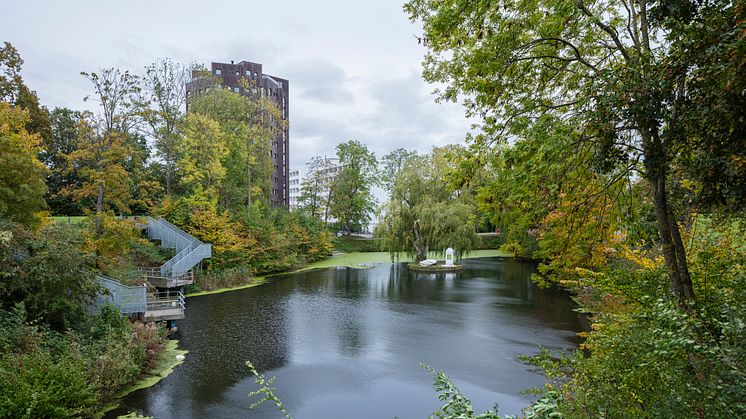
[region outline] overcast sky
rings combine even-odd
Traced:
[[[301,168],[314,155],[333,155],[336,143],[352,139],[360,140],[379,156],[400,146],[426,153],[432,146],[462,142],[469,125],[459,104],[434,104],[433,87],[421,80],[421,62],[424,51],[412,35],[421,33],[419,24],[410,23],[399,0],[347,0],[263,1],[246,0],[184,1],[163,0],[93,1],[51,1],[28,0],[6,2],[0,15],[0,40],[9,41],[18,49],[25,62],[22,73],[27,84],[39,94],[42,103],[50,108],[60,106],[81,109],[91,105],[81,99],[91,91],[91,85],[78,73],[106,67],[117,67],[141,74],[144,66],[164,56],[183,63],[235,62],[246,60],[263,64],[264,73],[290,79],[290,147],[291,169]]]

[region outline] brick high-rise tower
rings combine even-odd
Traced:
[[[211,62],[211,75],[221,79],[223,87],[228,88],[237,93],[247,96],[255,94],[244,89],[239,82],[240,78],[245,78],[260,89],[262,95],[268,97],[276,103],[280,109],[283,120],[287,122],[289,118],[289,80],[262,73],[262,64],[247,61],[235,62],[229,63]],[[287,124],[285,129],[274,138],[271,144],[270,152],[273,168],[271,180],[270,202],[272,206],[288,206],[289,200],[289,131]],[[188,96],[201,93],[203,89],[209,88],[213,83],[211,79],[194,77],[186,86]]]

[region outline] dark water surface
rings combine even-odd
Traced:
[[[257,387],[243,363],[248,359],[267,377],[276,376],[276,393],[294,418],[424,418],[439,406],[431,375],[419,366],[421,362],[446,372],[481,412],[498,402],[501,414],[516,414],[529,400],[519,391],[543,384],[544,378],[516,359],[518,354],[536,353],[538,344],[555,349],[575,347],[580,323],[568,297],[557,291],[537,289],[529,281],[534,265],[500,258],[466,260],[463,272],[444,274],[410,274],[403,264],[382,264],[370,269],[336,268],[286,275],[259,287],[187,299],[187,319],[178,322],[180,346],[189,351],[184,363],[155,386],[130,394],[116,413],[136,412],[157,418],[279,418],[275,408],[268,404],[249,411],[250,400],[246,395]]]

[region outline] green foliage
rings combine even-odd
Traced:
[[[39,319],[60,331],[75,321],[87,311],[87,301],[94,296],[98,290],[98,285],[90,268],[91,256],[81,251],[83,240],[78,230],[73,226],[55,225],[47,226],[36,232],[30,231],[19,225],[3,223],[0,227],[0,303],[6,310],[20,303],[24,303],[30,320]]]
[[[40,105],[38,96],[24,82],[20,74],[23,63],[19,53],[7,40],[0,49],[0,69],[2,73],[0,77],[0,101],[8,103],[14,107],[27,113],[28,117],[24,124],[25,131],[33,135],[38,135],[42,142],[46,142],[51,136],[50,120],[47,108]]]
[[[432,374],[435,380],[434,384],[435,388],[438,393],[438,400],[445,403],[436,410],[430,418],[449,418],[468,419],[472,418],[477,419],[499,419],[497,412],[498,408],[496,404],[493,410],[488,410],[480,414],[475,415],[473,407],[470,400],[460,392],[460,391],[443,372],[438,372],[425,364],[421,364],[422,367]]]
[[[146,73],[142,80],[142,95],[139,100],[141,116],[151,135],[155,138],[155,149],[158,157],[162,159],[164,168],[164,189],[167,195],[171,194],[178,181],[176,166],[178,158],[178,149],[181,138],[178,133],[178,125],[183,115],[183,108],[186,102],[186,91],[184,87],[190,76],[189,68],[166,58],[146,66]]]
[[[394,181],[397,177],[400,171],[404,169],[408,164],[410,162],[417,157],[417,152],[400,148],[398,148],[383,156],[380,162],[380,182],[384,188],[386,190],[390,192],[394,185]]]
[[[271,142],[276,136],[283,132],[285,127],[278,107],[267,97],[247,97],[217,86],[205,93],[195,96],[190,102],[190,112],[204,116],[214,121],[220,129],[227,153],[222,155],[221,162],[226,174],[219,186],[221,208],[236,211],[247,208],[255,201],[267,201],[270,195],[272,166],[270,156]],[[257,89],[244,80],[244,89]]]
[[[291,419],[291,417],[285,408],[282,402],[274,393],[275,388],[272,387],[275,379],[274,377],[268,380],[265,379],[263,375],[258,372],[251,362],[247,361],[245,364],[253,375],[254,375],[256,384],[261,387],[257,390],[253,391],[249,393],[249,397],[262,396],[260,400],[254,402],[250,405],[250,409],[253,409],[265,402],[270,401],[275,405],[279,412],[283,414],[286,419]]]
[[[27,314],[21,303],[10,311],[0,309],[0,391],[4,395],[0,400],[0,417],[36,418],[41,417],[94,417],[97,412],[117,391],[130,384],[145,370],[155,365],[163,346],[163,331],[152,323],[146,325],[139,323],[133,325],[114,308],[109,306],[104,307],[98,316],[83,315],[74,329],[68,329],[64,333],[54,331],[36,322],[26,323]]]
[[[246,264],[224,268],[199,271],[196,274],[194,283],[186,287],[185,291],[189,294],[204,291],[209,291],[236,287],[253,282],[256,270],[250,265]]]
[[[504,237],[499,235],[495,236],[484,236],[480,235],[478,238],[478,241],[474,250],[481,250],[500,249],[505,244]]]
[[[46,199],[52,214],[67,215],[74,215],[83,214],[83,207],[90,207],[93,203],[87,202],[82,204],[72,199],[67,191],[79,185],[81,181],[75,168],[68,168],[66,156],[70,154],[78,147],[78,126],[80,118],[80,112],[65,108],[55,108],[50,112],[51,128],[51,136],[43,145],[43,149],[40,154],[40,159],[47,167],[49,171],[46,181],[49,191]]]
[[[332,242],[335,250],[347,253],[358,252],[377,252],[381,250],[381,240],[377,239],[368,239],[351,236],[340,236],[333,238]]]
[[[81,247],[77,249],[96,256],[95,263],[96,267],[104,271],[114,268],[129,257],[134,244],[138,242],[143,243],[144,239],[140,239],[140,232],[130,219],[116,218],[110,210],[102,213],[89,215],[82,224],[84,228],[82,232],[84,241]]]
[[[477,247],[478,239],[476,234],[477,218],[474,206],[461,199],[457,191],[445,181],[453,169],[445,149],[435,149],[431,154],[409,159],[394,180],[389,202],[383,206],[381,220],[374,235],[383,239],[383,245],[393,256],[400,252],[407,252],[418,261],[427,259],[429,251],[443,251],[449,247],[454,248],[456,260]]]
[[[375,200],[370,189],[377,183],[377,161],[374,153],[370,152],[367,147],[357,141],[351,140],[345,143],[338,144],[336,148],[338,161],[341,169],[332,182],[329,210],[331,216],[336,218],[343,230],[348,235],[352,232],[366,227],[369,221],[375,205]]]
[[[114,132],[108,133],[99,132],[90,114],[83,114],[78,127],[79,136],[77,148],[67,155],[69,168],[78,167],[77,172],[81,180],[80,184],[71,185],[66,191],[74,198],[82,202],[90,202],[94,211],[101,212],[110,209],[126,213],[129,212],[129,203],[133,183],[124,165],[131,152],[130,146],[124,134]]]
[[[175,148],[179,158],[176,163],[181,175],[181,181],[186,189],[186,193],[194,202],[204,202],[216,204],[219,197],[219,188],[226,175],[226,170],[222,162],[227,156],[229,151],[224,134],[217,122],[203,115],[195,113],[191,113],[182,120],[180,127],[182,138]]]
[[[328,223],[331,200],[332,188],[339,167],[335,165],[334,160],[326,157],[313,157],[309,163],[307,163],[308,170],[302,182],[300,190],[301,194],[298,200],[298,210],[324,221],[325,224]]]
[[[29,224],[39,222],[38,213],[47,207],[43,198],[47,190],[44,180],[45,169],[37,157],[40,140],[39,136],[31,134],[24,128],[29,120],[28,112],[4,102],[0,102],[0,217],[8,218],[22,223]]]
[[[455,101],[462,96],[469,115],[481,117],[482,131],[473,138],[473,148],[479,152],[477,159],[494,151],[494,145],[526,137],[548,117],[559,121],[557,134],[571,128],[567,152],[578,154],[582,174],[579,184],[605,175],[604,190],[638,177],[647,181],[646,194],[654,209],[659,241],[671,287],[682,307],[690,307],[696,299],[687,265],[687,256],[678,221],[685,219],[692,203],[702,208],[741,209],[744,203],[744,136],[746,121],[742,118],[744,77],[743,1],[683,2],[664,3],[603,1],[592,3],[545,0],[504,4],[491,2],[411,0],[404,7],[412,20],[422,21],[427,54],[424,61],[423,78],[441,86],[438,99]],[[579,206],[593,205],[599,189],[593,186],[573,197]],[[547,135],[546,142],[557,142],[563,135]],[[677,194],[685,196],[677,203]]]
[[[19,53],[16,48],[12,46],[9,42],[5,41],[0,49],[0,70],[2,70],[2,74],[0,74],[0,101],[14,103],[18,94],[19,86],[23,84],[22,78],[20,73],[23,61]]]
[[[282,272],[328,256],[332,248],[331,235],[317,218],[301,212],[288,212],[282,209],[271,209],[256,201],[248,210],[235,215],[227,211],[218,213],[214,206],[191,206],[185,198],[173,197],[165,200],[159,211],[177,225],[201,240],[213,244],[213,256],[206,264],[208,272],[198,273],[197,286],[203,291],[240,285],[249,282],[254,275]]]
[[[0,391],[4,395],[0,400],[0,416],[18,418],[63,417],[87,417],[92,415],[96,406],[95,387],[87,381],[86,364],[79,354],[71,352],[54,359],[49,352],[38,350],[27,354],[7,354],[0,357]]]
[[[746,244],[741,220],[697,217],[690,235],[690,268],[698,298],[696,312],[681,311],[667,287],[660,285],[664,274],[661,257],[644,250],[621,250],[607,269],[599,273],[584,272],[577,298],[584,308],[594,313],[591,332],[582,334],[588,338],[582,346],[590,355],[578,353],[555,359],[544,352],[534,360],[554,381],[562,396],[557,408],[567,416],[740,417],[746,414],[746,392],[741,384],[746,378],[742,366],[746,361],[746,318],[746,278],[743,267],[746,263]]]

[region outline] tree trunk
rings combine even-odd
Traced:
[[[328,226],[328,221],[329,209],[331,202],[331,198],[332,192],[330,187],[328,194],[327,195],[326,203],[324,211],[324,224],[327,228]]]
[[[427,252],[428,254],[427,248],[423,241],[419,231],[419,220],[416,220],[413,225],[413,231],[415,239],[413,245],[414,243],[416,258],[416,262],[419,262],[423,260],[427,259]]]
[[[99,183],[98,186],[96,206],[96,237],[99,238],[103,235],[103,228],[101,219],[101,215],[103,211],[103,207],[104,187],[102,183]]]
[[[695,297],[687,266],[686,255],[681,239],[678,224],[668,202],[666,188],[666,161],[663,147],[658,136],[650,132],[658,128],[650,130],[641,129],[641,134],[645,156],[645,164],[647,172],[647,179],[652,189],[656,221],[658,226],[662,250],[668,273],[671,290],[677,298],[679,306],[688,310],[692,309],[695,303]]]
[[[166,192],[167,196],[171,196],[171,184],[172,168],[172,164],[169,160],[166,163],[166,172],[165,176],[166,184]]]
[[[251,205],[251,170],[250,165],[247,165],[247,207],[248,209]]]

